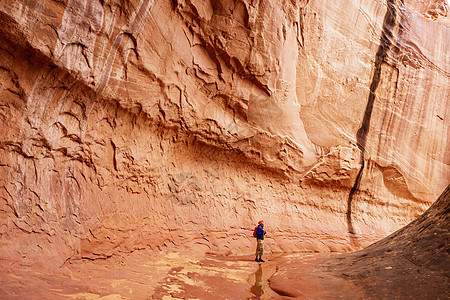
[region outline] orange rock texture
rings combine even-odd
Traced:
[[[303,257],[296,255],[286,255],[278,260],[277,271],[269,280],[270,287],[280,295],[289,296],[296,299],[448,299],[450,295],[449,287],[450,283],[450,256],[448,242],[450,238],[450,184],[432,206],[418,218],[394,233],[362,250],[343,254],[326,257],[324,253],[318,254],[308,254]]]
[[[103,258],[140,249],[184,249],[197,252],[245,254],[253,251],[252,227],[260,219],[264,219],[267,229],[266,251],[351,250],[382,238],[420,215],[449,183],[450,26],[447,1],[354,0],[336,1],[190,0],[0,1],[0,234],[0,262],[11,265],[60,264],[71,258]]]

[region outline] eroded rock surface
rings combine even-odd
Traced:
[[[253,252],[252,228],[259,219],[265,219],[269,232],[266,244],[269,251],[320,250],[352,250],[385,236],[421,214],[449,182],[449,109],[450,79],[448,6],[445,1],[306,1],[191,1],[136,0],[120,1],[0,1],[0,6],[0,235],[0,259],[3,266],[60,265],[73,258],[103,258],[140,249],[190,249],[195,252],[244,253]]]

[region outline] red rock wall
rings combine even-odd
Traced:
[[[273,251],[354,249],[387,235],[423,212],[449,182],[448,151],[450,74],[448,5],[443,1],[430,1],[429,7],[412,1],[222,1],[149,1],[0,1],[0,125],[0,260],[28,264],[50,260],[57,265],[70,258],[100,258],[137,249],[189,249],[219,253],[249,253],[253,251],[252,226],[260,219],[265,219],[268,229],[267,249]]]

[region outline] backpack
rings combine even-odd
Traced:
[[[254,229],[253,233],[253,237],[255,237],[256,239],[257,235],[257,231],[258,227],[257,225]]]

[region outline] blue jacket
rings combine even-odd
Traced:
[[[264,228],[260,225],[258,225],[257,232],[257,239],[259,239],[263,240],[264,238],[265,233]]]

